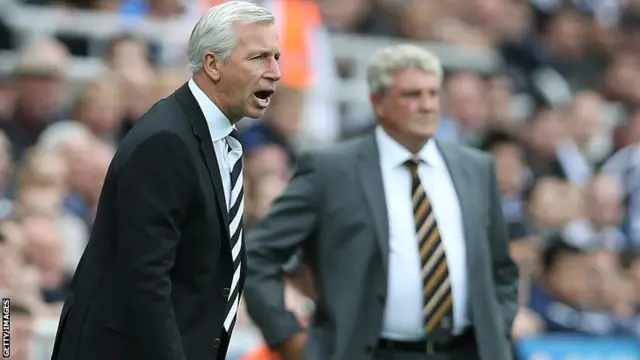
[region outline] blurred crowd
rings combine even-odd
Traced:
[[[368,120],[348,127],[353,114],[345,114],[332,94],[340,76],[350,70],[332,60],[330,33],[353,33],[372,37],[383,36],[447,44],[471,50],[492,49],[503,59],[503,66],[490,75],[459,69],[448,69],[443,85],[444,112],[438,138],[442,141],[455,141],[483,149],[495,155],[505,217],[509,224],[512,255],[521,268],[521,311],[514,326],[514,338],[553,331],[634,337],[640,341],[640,143],[640,0],[315,0],[265,0],[282,11],[276,15],[286,33],[283,41],[282,82],[265,119],[243,121],[241,132],[245,153],[247,227],[261,218],[286,185],[298,153],[311,147],[330,144],[369,130],[376,124],[370,114],[359,114]],[[17,60],[11,72],[0,76],[0,184],[4,190],[0,204],[0,292],[13,298],[14,359],[25,359],[31,323],[40,316],[58,317],[69,282],[89,235],[104,175],[120,140],[152,103],[166,96],[189,79],[184,51],[160,61],[155,43],[126,32],[108,39],[102,59],[107,71],[80,85],[69,77],[69,58],[87,55],[83,36],[55,36],[23,42],[0,12],[0,48],[17,52]],[[23,0],[26,5],[70,9],[77,8],[156,20],[182,19],[192,26],[201,10],[221,1],[143,0]],[[288,302],[304,322],[313,312],[313,278],[300,255],[285,270],[289,285]],[[243,315],[238,327],[250,327],[250,320]]]

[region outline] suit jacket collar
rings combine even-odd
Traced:
[[[230,122],[229,120],[213,101],[200,89],[192,78],[188,83],[189,89],[198,103],[207,123],[211,137],[213,142],[224,138],[230,134],[235,128]]]
[[[187,112],[192,128],[194,134],[199,141],[201,153],[205,161],[212,185],[214,189],[216,197],[216,202],[222,216],[222,220],[228,238],[230,237],[228,224],[229,224],[225,195],[219,168],[211,135],[206,119],[198,102],[189,88],[188,82],[183,85],[173,95],[185,110]]]
[[[414,156],[404,147],[389,135],[386,132],[381,126],[377,126],[375,132],[375,136],[378,148],[380,149],[379,154],[382,166],[386,168],[395,168],[402,165]],[[436,167],[445,166],[437,144],[435,139],[430,139],[425,145],[416,155],[421,160],[427,165]]]
[[[358,166],[357,171],[365,197],[377,234],[376,239],[381,250],[383,267],[386,273],[388,269],[389,239],[388,215],[386,201],[383,194],[384,188],[380,163],[380,150],[375,133],[365,137],[359,147],[358,156]],[[478,227],[477,213],[475,205],[478,190],[474,181],[469,162],[459,145],[443,143],[434,139],[434,145],[442,156],[447,169],[450,173],[460,204],[466,244],[467,244],[467,254],[474,250],[472,239],[477,231],[483,230]],[[468,260],[473,258],[468,256]]]
[[[381,250],[383,267],[386,275],[388,268],[389,238],[388,216],[386,200],[383,194],[384,189],[380,164],[380,155],[375,134],[371,134],[364,138],[359,150],[358,155],[359,165],[357,171],[370,213],[377,234],[376,239]]]
[[[488,191],[488,188],[479,188],[479,184],[488,184],[485,180],[480,182],[472,171],[477,164],[472,164],[468,156],[464,155],[464,149],[459,145],[438,142],[438,146],[442,154],[456,191],[461,211],[464,234],[467,251],[467,261],[476,258],[470,255],[475,251],[473,238],[477,237],[477,232],[484,231],[484,223],[480,217],[484,213],[477,208],[485,203],[481,196]]]

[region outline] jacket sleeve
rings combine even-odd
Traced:
[[[509,248],[509,241],[506,224],[502,213],[501,198],[496,172],[494,160],[490,158],[489,163],[489,187],[490,215],[489,238],[491,242],[490,246],[493,270],[493,277],[496,289],[496,296],[502,308],[503,315],[507,332],[507,336],[510,336],[511,328],[518,310],[518,299],[517,295],[519,271],[517,266],[511,258]]]
[[[172,287],[170,273],[174,265],[176,249],[181,237],[180,226],[184,219],[195,180],[195,171],[186,146],[178,136],[166,131],[151,136],[138,145],[117,170],[118,195],[117,204],[117,263],[125,289],[128,309],[132,320],[133,332],[142,357],[157,360],[186,360],[171,299]]]
[[[320,190],[316,179],[316,171],[312,155],[306,155],[299,159],[297,168],[286,190],[272,205],[270,213],[249,233],[247,240],[247,259],[249,266],[244,289],[244,295],[248,313],[262,332],[268,345],[275,347],[286,339],[302,330],[294,315],[285,308],[284,293],[283,265],[311,238],[318,221],[317,204]]]

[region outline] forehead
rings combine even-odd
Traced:
[[[242,47],[245,51],[258,51],[279,52],[278,36],[276,26],[272,23],[245,23],[236,23],[236,33],[238,37],[238,47]]]
[[[411,68],[406,69],[401,69],[394,72],[391,80],[390,89],[394,89],[400,91],[414,89],[429,89],[440,88],[441,84],[441,80],[436,74],[421,69]]]

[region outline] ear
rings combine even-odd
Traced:
[[[376,116],[376,118],[383,118],[384,116],[384,109],[385,95],[380,92],[376,92],[378,93],[374,93],[370,94],[370,100],[374,113]]]
[[[221,75],[221,70],[222,62],[220,57],[216,54],[212,52],[205,52],[203,59],[203,70],[207,75],[214,82],[219,82]]]

